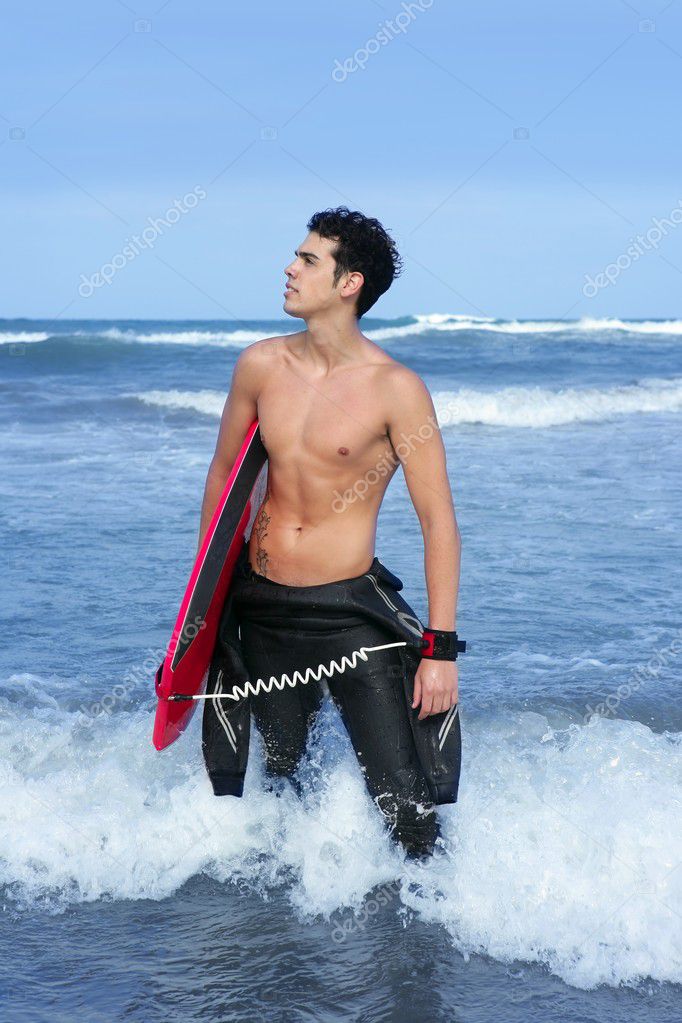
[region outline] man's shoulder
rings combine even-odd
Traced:
[[[296,335],[279,335],[275,336],[263,338],[253,342],[244,348],[240,354],[239,361],[243,364],[254,364],[280,357],[285,350],[292,337],[298,336]]]
[[[382,417],[384,429],[388,432],[397,419],[406,414],[417,415],[433,406],[428,389],[419,374],[406,365],[384,353],[387,357],[378,361],[375,374],[371,384],[374,406]]]
[[[246,346],[239,354],[235,369],[241,378],[247,378],[257,386],[280,364],[288,348],[288,342],[292,335],[280,335],[260,339]]]
[[[286,336],[276,336],[257,340],[246,346],[239,354],[232,372],[231,389],[236,389],[249,394],[256,402],[266,380],[272,373],[281,358],[282,346]]]
[[[389,394],[403,399],[423,394],[426,389],[426,385],[418,373],[391,356],[387,356],[386,361],[382,360],[378,365],[378,380],[382,388]]]

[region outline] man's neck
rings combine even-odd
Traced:
[[[314,316],[306,322],[306,329],[303,335],[303,343],[302,356],[310,360],[316,367],[329,371],[356,361],[360,358],[367,342],[359,328],[354,314],[350,319],[344,316],[332,320],[327,316]]]

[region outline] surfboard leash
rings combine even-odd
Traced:
[[[324,674],[329,679],[335,672],[342,673],[348,668],[356,668],[359,658],[366,662],[371,652],[408,645],[405,641],[371,647],[361,647],[349,656],[344,654],[339,662],[333,659],[328,665],[321,663],[316,668],[308,667],[303,674],[297,668],[291,677],[286,673],[279,677],[271,676],[269,680],[259,679],[254,683],[249,680],[242,685],[234,684],[231,692],[195,694],[172,694],[165,698],[170,702],[179,702],[195,700],[206,700],[227,698],[236,701],[252,696],[256,696],[261,692],[270,693],[273,687],[282,692],[287,685],[292,688],[299,684],[305,685],[312,679],[319,681]]]

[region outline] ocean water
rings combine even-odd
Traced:
[[[459,630],[471,645],[459,668],[463,761],[459,803],[441,810],[448,848],[427,865],[408,865],[385,833],[334,709],[327,705],[314,730],[303,771],[304,797],[265,792],[259,743],[254,744],[243,800],[213,798],[200,751],[200,713],[180,741],[161,754],[152,749],[153,675],[168,640],[194,553],[203,485],[235,359],[254,339],[297,330],[298,322],[0,321],[0,485],[4,557],[0,679],[0,1017],[4,1023],[84,1021],[396,1021],[670,1021],[682,1018],[682,618],[680,608],[682,321],[509,322],[430,313],[394,321],[362,320],[364,332],[421,375],[432,392],[444,438],[464,545]],[[420,530],[401,475],[391,482],[380,516],[376,554],[404,580],[404,594],[420,615],[427,611]]]

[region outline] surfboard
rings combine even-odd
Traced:
[[[157,671],[155,685],[158,700],[153,731],[153,745],[158,750],[165,749],[179,737],[189,724],[198,701],[173,702],[168,697],[177,694],[196,695],[203,691],[215,645],[220,618],[236,561],[245,539],[249,539],[255,517],[265,495],[267,483],[267,453],[260,435],[258,420],[254,420],[247,433],[208,528],[190,575],[163,663]]]

